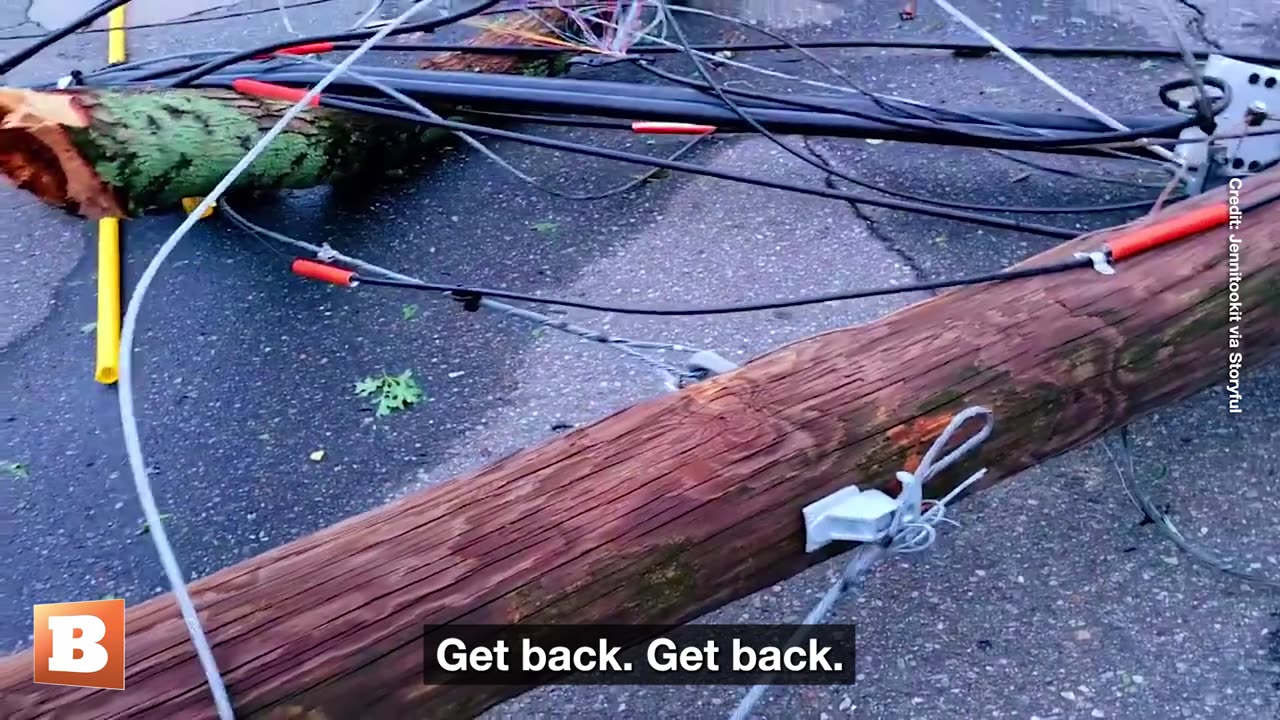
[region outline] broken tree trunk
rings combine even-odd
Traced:
[[[986,485],[1079,445],[1140,415],[1228,377],[1228,352],[1241,352],[1247,369],[1280,355],[1280,201],[1245,214],[1237,266],[1229,259],[1228,228],[1221,227],[1128,260],[1113,278],[1085,270],[962,289],[921,302],[864,326],[833,331],[782,348],[734,372],[643,403],[459,479],[420,492],[192,583],[192,594],[241,718],[466,718],[523,690],[510,687],[424,686],[421,677],[423,624],[679,623],[786,578],[825,557],[805,554],[801,507],[851,483],[883,488],[896,470],[913,467],[947,421],[967,405],[992,408],[997,429],[976,457],[932,481],[926,493],[937,498],[980,465],[990,468]],[[33,685],[30,653],[0,662],[0,715],[15,720],[42,718],[212,718],[215,711],[174,600],[168,594],[129,609],[127,625],[127,690],[105,691]],[[1242,348],[1229,350],[1229,278],[1237,271]],[[1067,243],[1026,263],[1047,263],[1098,247],[1106,235]],[[1280,196],[1279,171],[1248,180],[1246,199]],[[1166,211],[1167,216],[1225,197],[1221,189]]]
[[[177,205],[182,198],[207,195],[291,104],[245,96],[228,90],[195,89],[97,90],[90,88],[56,93],[0,87],[0,170],[16,185],[52,205],[89,218],[122,217]],[[452,135],[448,131],[397,121],[320,108],[305,111],[232,186],[241,190],[297,189],[317,186],[357,175],[373,175],[403,168],[424,157]],[[422,62],[426,69],[496,73],[559,73],[563,67],[562,57],[476,55],[452,51]],[[529,35],[566,22],[565,13],[551,8],[493,23],[468,42],[479,45],[529,45],[538,42]]]

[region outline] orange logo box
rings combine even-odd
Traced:
[[[34,605],[34,683],[123,690],[125,669],[125,602],[121,599]]]

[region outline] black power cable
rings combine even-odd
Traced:
[[[878,137],[918,142],[1046,151],[1131,140],[1174,137],[1197,120],[1180,114],[1171,119],[1135,118],[1123,120],[1132,130],[1125,132],[1096,129],[1100,124],[1086,117],[1048,113],[984,113],[995,122],[1023,125],[1042,124],[1041,131],[1081,127],[1075,132],[1058,131],[1030,138],[1003,132],[978,132],[952,120],[943,126],[859,110],[859,104],[870,109],[867,101],[775,96],[732,88],[722,88],[725,95],[760,99],[755,103],[736,105],[751,108],[752,116],[775,132],[790,134],[842,134],[853,137]],[[494,75],[386,68],[362,68],[362,72],[375,76],[422,101],[451,103],[494,112],[521,112],[512,105],[535,104],[537,112],[602,115],[627,118],[641,117],[710,124],[731,132],[734,126],[747,126],[742,117],[704,92],[681,92],[679,87],[639,86],[633,83],[557,78]],[[196,86],[223,87],[237,78],[250,78],[293,87],[312,85],[319,76],[315,70],[293,69],[277,61],[233,66],[196,82]],[[138,85],[147,83],[147,76],[124,74],[112,76],[109,85]],[[1219,113],[1230,100],[1225,92],[1214,101],[1212,110]],[[696,90],[702,89],[697,81],[672,76]],[[898,131],[892,126],[910,124],[915,134]],[[867,122],[853,123],[847,115],[863,115]],[[1205,78],[1210,85],[1226,87],[1219,79]],[[813,107],[815,111],[807,114],[788,108]]]
[[[365,76],[374,77],[423,102],[439,102],[493,112],[527,112],[586,115],[713,124],[727,133],[749,125],[722,103],[695,88],[641,86],[624,82],[365,67],[358,68]],[[1193,120],[1179,114],[1172,119],[1145,117],[1123,119],[1134,131],[1126,134],[1101,131],[1096,121],[1079,116],[1050,113],[996,112],[986,113],[1001,122],[1028,126],[1050,134],[1038,137],[942,129],[928,122],[909,133],[894,130],[895,119],[868,113],[866,122],[854,122],[846,115],[863,113],[857,107],[871,105],[861,100],[822,102],[811,99],[763,96],[765,101],[738,106],[750,108],[752,116],[775,132],[791,134],[824,134],[854,137],[880,137],[917,142],[999,147],[1054,141],[1047,150],[1056,150],[1058,145],[1077,147],[1129,138],[1174,137]],[[295,64],[263,63],[232,67],[194,83],[198,87],[229,87],[234,80],[246,78],[299,89],[314,84],[322,74]],[[349,79],[339,79],[334,85],[336,94],[371,94],[367,87]],[[105,86],[145,86],[146,81],[126,74],[112,77]],[[813,112],[801,112],[787,106],[815,107]],[[727,95],[749,92],[725,88]],[[1016,149],[1046,150],[1036,146]]]
[[[434,119],[432,113],[416,101],[382,82],[363,73],[354,71],[349,74],[352,79],[370,86],[384,94],[394,98],[419,114],[429,119]],[[513,168],[506,166],[523,180],[532,184],[539,189],[551,194],[572,199],[593,200],[601,199],[632,188],[644,182],[654,171],[613,190],[587,195],[569,195],[555,189],[544,187]],[[1061,212],[1094,212],[1133,209],[1150,206],[1152,201],[1145,200],[1133,203],[1091,207],[1063,208]],[[1017,212],[1023,208],[1011,207],[979,207],[970,209],[995,212]],[[692,148],[701,136],[697,136],[668,159],[676,160],[685,152]],[[330,64],[321,61],[308,59],[299,59],[300,62],[331,68]],[[934,202],[921,198],[927,204],[954,206],[950,203]],[[859,183],[874,190],[886,191],[868,183]],[[1042,211],[1038,208],[1027,210],[1033,212]],[[1048,213],[1055,209],[1046,209]],[[505,161],[498,160],[505,165]]]
[[[853,184],[885,194],[931,205],[984,212],[1035,213],[1071,213],[1091,211],[1098,212],[1125,210],[1149,207],[1152,201],[1142,201],[1081,208],[1009,206],[1001,207],[937,200],[898,190],[878,186],[837,169],[808,153],[801,152],[793,148],[752,118],[733,100],[722,85],[715,80],[692,48],[687,36],[672,12],[664,3],[661,7],[669,25],[704,83],[702,87],[712,92],[759,133],[788,153],[814,167]],[[652,68],[648,63],[642,63],[643,67],[665,78],[683,80],[675,76]],[[1219,112],[1227,106],[1223,102]]]
[[[495,289],[409,281],[390,278],[352,274],[350,278],[352,284],[364,284],[444,293],[470,307],[477,307],[480,300],[487,297],[546,305],[628,315],[659,316],[700,316],[721,315],[791,308],[837,301],[852,300],[906,293],[919,292],[1020,279],[1053,274],[1091,267],[1093,262],[1086,257],[1042,266],[898,286],[847,291],[797,298],[725,306],[652,308],[613,305],[546,297]]]
[[[342,286],[371,285],[442,293],[462,303],[466,310],[479,310],[481,300],[487,297],[521,302],[621,314],[655,316],[708,316],[782,309],[831,302],[1000,282],[1061,273],[1092,267],[1094,262],[1091,257],[1076,257],[1070,260],[1027,268],[1011,269],[990,273],[898,286],[845,291],[806,297],[721,306],[693,307],[639,307],[614,305],[541,296],[511,291],[459,284],[432,283],[375,276],[367,276],[337,267],[299,258],[294,260],[293,270],[298,275]],[[233,213],[233,223],[255,236],[264,235],[296,244],[296,240],[254,224]],[[1280,200],[1279,192],[1241,203],[1241,211],[1251,212]]]
[[[1066,229],[939,207],[883,198],[875,198],[823,187],[813,187],[766,178],[751,177],[732,172],[685,162],[647,156],[628,152],[445,119],[431,119],[420,114],[394,110],[354,98],[344,98],[322,95],[319,101],[322,106],[404,120],[476,135],[487,135],[551,149],[710,177],[780,190],[916,213],[984,226],[1063,239],[1074,238],[1078,233]]]
[[[462,138],[525,183],[549,195],[575,201],[597,201],[625,193],[653,179],[664,170],[660,167],[654,167],[641,175],[621,184],[604,190],[588,193],[572,193],[549,186],[523,172],[469,136]],[[425,118],[437,120],[440,116],[408,96],[378,80],[348,69],[348,75],[376,89]],[[706,139],[709,135],[695,135],[669,156],[668,160],[678,160]],[[332,70],[333,65],[315,59],[302,59],[302,61]]]
[[[458,284],[433,283],[376,276],[367,276],[310,260],[296,259],[292,268],[297,275],[342,286],[368,285],[437,292],[463,303],[464,308],[471,311],[479,309],[481,300],[487,297],[522,302],[619,314],[654,316],[700,316],[733,314],[790,308],[831,302],[1000,282],[1061,273],[1092,267],[1095,261],[1090,257],[1076,257],[1070,260],[1039,266],[897,286],[837,292],[797,298],[719,306],[693,307],[639,307],[607,304],[541,296],[511,291]],[[1280,200],[1280,193],[1273,193],[1241,203],[1241,211],[1251,212]],[[260,231],[283,237],[244,221],[236,221],[237,225],[255,234]]]
[[[957,140],[999,141],[999,149],[1021,149],[1034,150],[1136,140],[1154,137],[1172,137],[1196,123],[1196,118],[1171,120],[1157,124],[1145,123],[1130,125],[1133,129],[1126,131],[1105,130],[1072,136],[1061,134],[1044,137],[1025,137],[980,133],[975,130],[959,129],[954,122],[943,126],[906,119],[872,115],[865,118],[888,124],[911,128]],[[641,67],[668,80],[714,93],[722,99],[730,95],[821,111],[845,114],[862,117],[859,112],[801,96],[763,93],[720,85],[713,82],[701,82],[658,70],[648,63],[641,62]],[[1219,78],[1203,77],[1204,83],[1221,91],[1210,108],[1211,115],[1217,116],[1229,106],[1231,99],[1229,86]],[[1169,91],[1186,86],[1186,80],[1177,80],[1160,85],[1159,92],[1162,98]],[[741,107],[729,100],[725,104],[731,107]]]
[[[869,91],[857,84],[844,72],[822,59],[813,52],[785,36],[756,24],[723,14],[687,7],[678,9],[731,24],[735,27],[760,34],[785,45],[826,70],[843,81],[848,88],[869,98],[879,107],[894,115],[905,114],[940,125],[946,123],[936,114],[947,114],[968,122],[1000,125],[1006,128],[1020,129],[1016,123],[1004,122],[988,114],[980,115],[970,111],[958,111],[929,104],[884,97]],[[1144,159],[1132,153],[1112,151],[1104,154],[1133,160]],[[1043,136],[1044,132],[1032,129],[1030,134]],[[1164,159],[1151,158],[1150,162],[1159,162],[1163,165]],[[1100,125],[1099,130],[1108,130],[1110,126]],[[928,108],[929,113],[920,112],[919,108]],[[677,51],[686,49],[676,45]],[[1030,165],[1039,167],[1034,162]],[[987,149],[995,152],[994,148]]]
[[[973,42],[874,38],[834,39],[780,42],[697,44],[692,48],[706,53],[723,52],[745,53],[794,50],[798,48],[813,50],[872,49],[939,50],[965,57],[981,57],[997,51],[988,45]],[[1021,44],[1010,47],[1021,54],[1066,57],[1117,57],[1178,59],[1181,50],[1175,47],[1147,46]],[[405,52],[441,52],[464,51],[480,54],[507,55],[549,55],[579,52],[572,48],[520,45],[467,45],[452,43],[408,43],[378,47],[376,51]],[[186,25],[279,12],[278,6],[242,11],[126,26],[126,29],[152,29]],[[1280,65],[1280,56],[1257,54],[1246,51],[1204,49],[1192,51],[1197,58],[1218,54],[1245,62],[1266,65]],[[638,43],[631,50],[648,54],[681,54],[682,49],[667,46]],[[336,0],[301,0],[284,6],[286,10],[330,3]],[[16,40],[45,38],[47,33],[0,35],[0,42]],[[479,15],[502,14],[516,11],[508,8],[496,8],[484,11]],[[353,50],[359,43],[340,43],[335,50]],[[80,29],[84,33],[100,33],[106,30]],[[527,10],[552,6],[527,5]]]
[[[1098,135],[1111,129],[1090,118],[1070,115],[1000,111],[977,113],[918,105],[910,114],[928,119],[920,122],[876,110],[884,101],[871,103],[827,96],[808,97],[768,94],[725,88],[725,93],[756,100],[767,109],[806,108],[821,112],[826,120],[792,128],[799,133],[832,134],[830,114],[865,119],[863,125],[849,124],[847,134],[854,136],[1008,149],[1011,142],[1034,143],[1051,130],[1078,128],[1078,136],[1048,133],[1070,146],[1123,139],[1116,134]],[[373,69],[383,81],[396,81],[397,88],[425,99],[462,103],[472,107],[488,102],[487,111],[508,112],[511,108],[492,107],[492,103],[523,98],[539,103],[552,103],[580,93],[613,97],[613,116],[634,117],[640,109],[653,113],[661,104],[654,100],[698,101],[706,104],[697,119],[731,132],[733,123],[742,124],[739,116],[720,103],[708,103],[704,93],[679,93],[675,87],[645,86],[639,99],[635,83],[414,70],[394,68]],[[238,77],[249,77],[282,85],[299,86],[315,82],[316,73],[281,71],[281,60],[230,65],[194,84],[220,86]],[[107,85],[140,84],[190,71],[190,65],[144,73],[108,69],[86,76]],[[1122,119],[1140,137],[1176,136],[1191,121],[1171,123],[1147,118]],[[706,92],[706,84],[664,73],[669,81]],[[552,112],[580,114],[592,112],[590,106],[566,104]],[[692,110],[671,106],[671,120],[682,121]],[[896,127],[936,134],[914,138],[901,132],[888,132]],[[984,124],[1002,126],[1005,132],[984,134],[975,130]],[[1048,151],[1055,148],[1035,147],[1018,148]],[[1016,137],[1019,130],[1032,137]],[[537,94],[536,98],[513,90]],[[771,124],[775,132],[783,130]]]
[[[359,30],[342,33],[295,38],[242,51],[207,62],[167,82],[170,87],[187,86],[205,76],[236,63],[267,55],[296,46],[327,42],[350,41],[363,41],[377,34],[378,30]],[[406,24],[393,30],[388,36],[396,36],[415,33],[429,33],[441,28],[478,15],[498,5],[502,0],[481,0],[474,5],[438,19]],[[163,77],[166,73],[159,73],[155,77]],[[142,80],[151,79],[144,74]]]
[[[123,6],[130,0],[106,0],[87,11],[66,25],[43,36],[39,39],[0,62],[0,76],[6,75],[38,53],[108,14],[115,9]]]
[[[727,52],[740,53],[797,50],[881,48],[888,49],[943,50],[964,57],[979,57],[997,52],[994,48],[980,43],[875,39],[831,39],[833,40],[756,43],[696,44],[691,48],[704,53]],[[1012,49],[1024,55],[1042,55],[1066,57],[1116,57],[1177,59],[1180,49],[1154,46],[1091,46],[1013,45]],[[545,55],[587,53],[591,51],[560,47],[519,45],[464,45],[448,43],[407,43],[384,47],[377,50],[396,52],[444,52],[461,51],[497,55]],[[1267,65],[1280,65],[1280,57],[1228,50],[1193,51],[1194,56],[1202,58],[1212,54],[1219,54],[1246,62]],[[637,43],[629,48],[636,54],[654,55],[683,53],[683,48]],[[339,43],[336,50],[354,50],[355,44]]]
[[[888,195],[926,204],[978,212],[1000,212],[1016,214],[1069,214],[1089,212],[1107,212],[1149,208],[1155,199],[1087,206],[1051,206],[1047,207],[1004,205],[984,205],[931,198],[873,183],[836,169],[812,155],[801,153],[788,145],[762,125],[755,122],[744,112],[741,116],[762,135],[794,156],[823,171],[858,186]],[[729,89],[718,83],[713,86],[683,78],[660,70],[645,61],[638,66],[663,78],[699,87],[713,87],[723,91]],[[736,90],[732,93],[762,99],[773,98],[762,93]],[[950,132],[955,130],[948,127],[941,132]],[[778,95],[778,99],[785,99],[785,95]]]

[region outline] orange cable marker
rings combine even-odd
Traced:
[[[297,103],[307,94],[307,90],[282,86],[246,78],[239,78],[232,81],[232,88],[237,92],[266,99],[277,100],[293,103]],[[317,94],[308,104],[312,107],[318,107],[320,103],[320,98]]]
[[[305,259],[296,259],[292,265],[292,271],[299,276],[332,284],[349,287],[354,285],[353,279],[356,273],[341,268]]]
[[[1107,254],[1114,261],[1118,261],[1226,223],[1229,218],[1229,205],[1216,203],[1168,219],[1137,228],[1110,241],[1106,245]]]
[[[633,132],[645,134],[666,134],[697,135],[708,134],[717,131],[716,126],[675,122],[661,122],[633,121],[632,126]]]

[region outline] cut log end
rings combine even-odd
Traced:
[[[86,127],[89,121],[73,95],[4,88],[0,88],[0,170],[16,187],[31,193],[48,204],[91,218],[123,217],[124,211],[113,190],[105,184],[76,148],[67,128]]]

